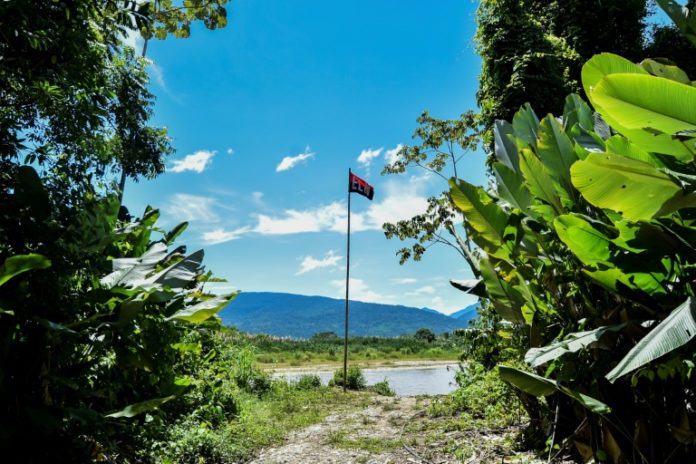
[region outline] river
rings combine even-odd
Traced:
[[[449,393],[457,388],[454,379],[457,368],[457,362],[445,365],[386,368],[373,368],[363,369],[363,373],[369,386],[386,379],[398,396],[431,395],[441,395]],[[311,373],[307,371],[297,372],[286,372],[273,374],[277,377],[284,377],[289,381],[297,380],[301,375]],[[333,377],[333,371],[318,371],[313,373],[319,376],[324,385]]]

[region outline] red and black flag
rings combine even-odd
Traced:
[[[372,200],[374,195],[374,188],[364,180],[359,177],[351,172],[349,174],[349,192],[355,192],[360,194],[366,197],[370,200]]]

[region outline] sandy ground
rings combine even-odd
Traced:
[[[545,462],[538,460],[531,454],[510,453],[504,443],[519,430],[512,428],[488,434],[477,431],[462,431],[448,425],[447,419],[431,417],[426,413],[432,397],[405,397],[397,398],[375,397],[371,405],[361,410],[329,416],[322,422],[290,434],[282,445],[261,451],[251,464],[383,464],[518,463],[535,464]]]

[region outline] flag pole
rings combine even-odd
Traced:
[[[348,205],[347,228],[347,250],[346,257],[347,255],[346,268],[346,282],[345,289],[346,287],[345,306],[345,321],[344,344],[344,354],[343,377],[343,391],[346,392],[347,388],[347,372],[348,350],[348,331],[349,309],[349,282],[350,260],[350,231],[351,201],[351,186],[349,184],[348,193]],[[351,170],[349,167],[349,183],[351,178]]]

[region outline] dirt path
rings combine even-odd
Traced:
[[[512,436],[516,430],[501,431],[488,435],[475,431],[464,431],[452,425],[451,420],[431,417],[427,414],[428,407],[433,399],[429,397],[409,397],[395,398],[375,397],[371,405],[361,410],[339,415],[330,415],[322,422],[291,434],[282,445],[261,451],[252,464],[403,464],[496,463],[538,463],[532,456],[507,452]]]

